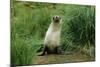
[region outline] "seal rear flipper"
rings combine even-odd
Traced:
[[[46,45],[43,49],[43,52],[39,55],[37,56],[41,56],[45,55],[46,51],[47,53],[47,49]]]

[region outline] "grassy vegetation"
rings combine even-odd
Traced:
[[[86,6],[76,5],[59,4],[41,3],[23,2],[12,1],[11,8],[11,64],[14,65],[19,65],[34,64],[31,62],[35,61],[35,56],[36,58],[37,51],[41,46],[42,43],[43,45],[43,39],[44,41],[45,34],[51,21],[52,16],[55,15],[59,15],[62,17],[63,27],[62,25],[61,40],[61,46],[65,53],[66,52],[81,52],[86,54],[94,58],[95,53],[94,48],[95,50],[95,6],[90,6],[84,5]]]

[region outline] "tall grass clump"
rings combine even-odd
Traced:
[[[79,51],[83,50],[89,54],[89,55],[94,56],[95,41],[95,8],[92,6],[85,6],[83,7],[79,7],[74,9],[74,11],[70,11],[69,14],[70,15],[71,13],[71,16],[74,12],[74,15],[67,20],[65,22],[63,27],[62,34],[65,34],[62,36],[63,46],[64,48],[62,49],[67,50],[75,51],[75,48],[78,52]]]
[[[46,8],[33,8],[33,7],[31,8],[26,6],[25,3],[21,2],[22,3],[13,2],[15,3],[11,9],[12,9],[11,20],[11,65],[27,65],[32,64],[35,59],[37,50],[40,48],[43,38],[45,34],[44,34],[46,31],[48,25],[47,20],[49,23],[49,19],[50,20],[48,15],[50,14],[48,13],[46,13]],[[46,16],[48,17],[45,17]]]
[[[24,24],[22,25],[17,22],[13,22],[11,25],[11,65],[27,65],[32,64],[36,55],[36,52],[39,48],[40,47],[39,44],[40,40],[38,43],[38,40],[34,39],[31,34],[30,36],[26,27],[25,29],[24,26],[25,28]]]
[[[36,53],[36,49],[38,49],[38,47],[32,44],[28,43],[25,43],[27,42],[23,39],[20,38],[16,39],[11,43],[14,45],[11,45],[11,65],[27,65],[32,64],[34,60],[33,60],[35,56]]]

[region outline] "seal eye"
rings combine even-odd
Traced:
[[[56,16],[55,18],[57,19],[59,17]]]
[[[54,21],[54,16],[53,19]]]

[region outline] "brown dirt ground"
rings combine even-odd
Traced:
[[[35,60],[34,58],[35,61],[33,61],[33,64],[51,64],[64,63],[69,63],[78,62],[82,62],[86,61],[86,62],[90,61],[94,61],[94,58],[92,58],[84,54],[76,53],[74,54],[62,55],[58,55],[54,54],[41,56],[36,56]]]

